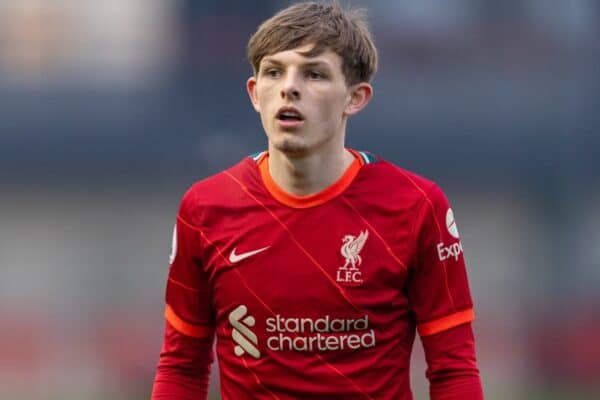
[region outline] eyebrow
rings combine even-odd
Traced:
[[[330,64],[324,61],[309,61],[301,64],[304,67],[325,67],[330,68]],[[272,64],[276,66],[283,66],[283,63],[277,60],[265,57],[260,64],[264,63],[268,63]]]

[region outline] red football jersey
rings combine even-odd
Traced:
[[[422,336],[429,336],[472,321],[473,313],[461,242],[452,211],[444,194],[434,183],[366,153],[352,150],[356,160],[337,182],[318,194],[302,197],[293,196],[281,190],[273,181],[268,172],[268,154],[264,152],[244,160],[232,168],[197,183],[184,195],[177,220],[166,298],[166,319],[180,333],[197,338],[216,336],[222,399],[412,399],[409,381],[409,360],[416,330]]]

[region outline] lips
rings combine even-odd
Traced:
[[[284,107],[280,108],[276,115],[276,118],[281,121],[300,121],[304,120],[304,117],[300,111],[294,107]]]

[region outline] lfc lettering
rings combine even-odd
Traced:
[[[351,270],[339,268],[337,272],[336,281],[342,283],[352,283],[359,284],[363,282],[362,275],[360,270]]]

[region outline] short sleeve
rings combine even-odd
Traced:
[[[414,264],[411,269],[408,284],[408,294],[411,307],[416,316],[418,333],[422,336],[432,335],[474,320],[473,307],[468,282],[462,244],[452,208],[442,190],[434,184],[422,201],[413,227],[414,237],[416,241],[416,255]]]
[[[186,211],[183,201],[173,231],[171,256],[169,260],[170,266],[166,288],[166,301],[165,316],[168,322],[179,332],[192,337],[203,338],[212,335],[213,329],[213,321],[211,301],[211,294],[207,275],[202,266],[202,252],[200,231],[184,218]]]

